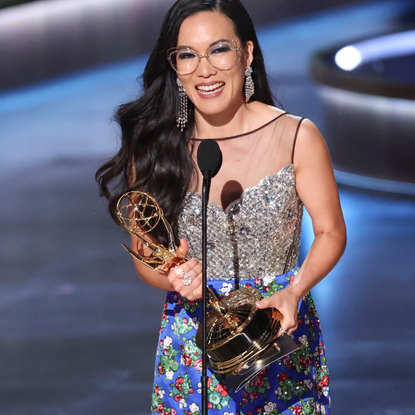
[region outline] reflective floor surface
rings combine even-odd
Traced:
[[[119,243],[128,241],[128,236],[111,222],[104,201],[98,198],[93,175],[102,159],[116,149],[116,129],[109,121],[116,105],[134,96],[136,76],[141,74],[143,59],[136,59],[0,96],[0,253],[0,415],[143,415],[149,413],[154,355],[165,293],[142,284],[135,274],[129,257]],[[396,197],[389,194],[372,194],[352,188],[341,188],[340,193],[348,230],[348,249],[336,269],[313,291],[323,325],[332,381],[332,414],[340,415],[414,415],[415,365],[413,355],[415,332],[411,308],[415,293],[415,200]],[[312,51],[355,35],[363,35],[393,25],[402,2],[385,2],[362,7],[347,8],[288,21],[277,27],[260,28],[259,33],[271,75],[278,89],[278,95],[288,111],[310,117],[324,132],[324,124],[315,87],[307,78],[307,59]],[[304,254],[312,238],[309,219],[305,218],[302,248]]]

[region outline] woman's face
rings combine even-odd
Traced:
[[[188,96],[195,106],[195,110],[201,114],[208,117],[227,112],[239,107],[245,102],[243,93],[244,75],[246,69],[253,61],[253,44],[250,40],[237,51],[238,57],[237,63],[230,70],[221,70],[216,68],[205,58],[201,58],[197,68],[192,74],[178,76]],[[189,47],[200,55],[204,55],[213,45],[220,41],[232,42],[236,47],[241,47],[241,41],[236,35],[232,21],[221,13],[213,12],[202,12],[186,18],[180,27],[177,47]]]

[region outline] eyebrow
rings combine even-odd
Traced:
[[[219,40],[214,42],[209,45],[209,47],[211,47],[217,43],[223,42],[227,42],[231,43],[233,42],[227,39],[221,39]]]
[[[232,41],[228,39],[219,39],[210,44],[208,48],[212,47],[213,46],[218,43],[223,42],[227,42],[232,44]],[[194,49],[193,47],[184,45],[181,45],[176,47],[179,49]]]

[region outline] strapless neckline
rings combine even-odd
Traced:
[[[219,210],[224,213],[228,213],[229,210],[234,206],[240,203],[246,195],[250,192],[263,185],[267,181],[274,178],[279,176],[285,171],[291,167],[294,174],[294,163],[289,163],[281,168],[277,173],[272,173],[267,175],[261,179],[258,183],[243,190],[243,191],[239,197],[231,202],[225,209],[220,205],[212,201],[208,201],[208,205],[214,208]],[[193,195],[201,199],[202,198],[202,194],[196,191],[187,191],[186,197]]]

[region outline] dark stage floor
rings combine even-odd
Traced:
[[[135,78],[143,71],[141,58],[19,91],[0,95],[0,213],[0,415],[143,415],[149,413],[153,364],[164,293],[141,283],[134,273],[130,258],[119,244],[129,237],[110,221],[104,201],[98,198],[93,175],[102,158],[114,151],[116,130],[109,122],[113,107],[134,95]],[[341,198],[349,234],[348,248],[339,265],[314,291],[322,322],[331,371],[333,415],[414,415],[415,365],[413,355],[415,336],[411,305],[415,296],[415,200],[395,197],[389,194],[370,194],[351,188],[341,188]],[[288,111],[310,117],[324,132],[324,125],[315,86],[308,80],[307,59],[313,51],[339,41],[393,27],[401,2],[385,2],[362,7],[344,8],[339,12],[322,13],[259,30],[271,77],[278,87],[278,94]],[[310,244],[310,223],[305,219],[302,250]]]

